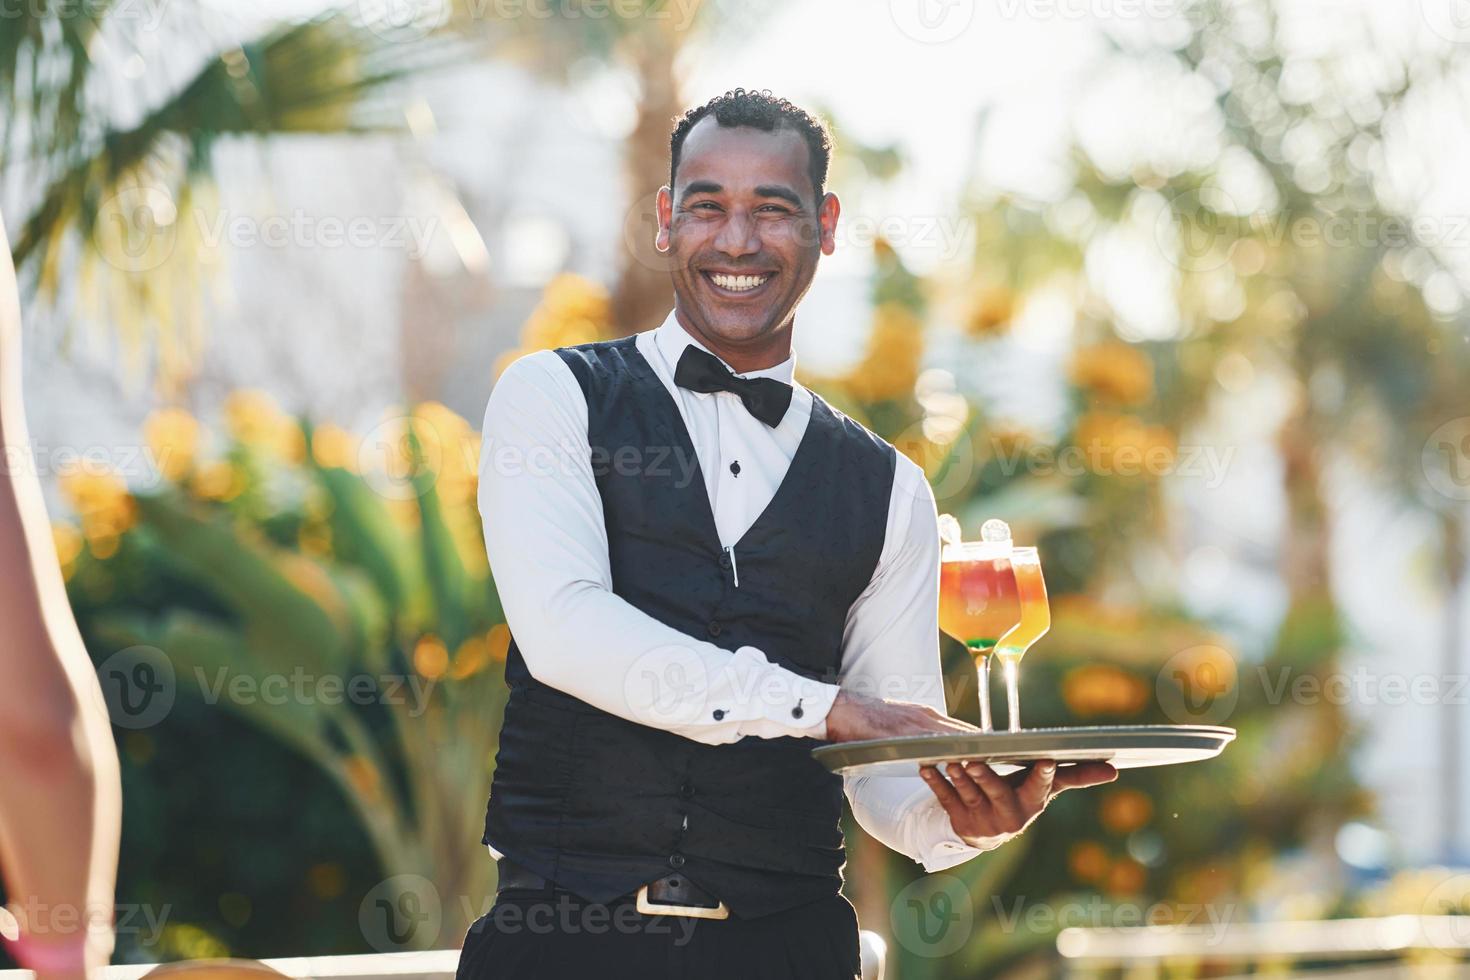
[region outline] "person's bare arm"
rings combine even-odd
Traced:
[[[0,834],[0,863],[9,905],[30,945],[51,948],[73,942],[88,923],[106,923],[106,929],[94,929],[87,966],[105,965],[111,954],[115,880],[121,824],[121,791],[118,762],[103,695],[67,602],[28,442],[21,393],[19,305],[9,246],[0,221],[0,625]],[[81,977],[74,971],[37,971],[42,980]]]

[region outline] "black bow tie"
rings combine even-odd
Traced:
[[[737,395],[751,415],[772,428],[778,425],[788,409],[793,393],[792,386],[770,378],[741,378],[732,373],[718,358],[691,344],[685,347],[676,368],[675,381],[678,386],[698,392],[728,391]]]

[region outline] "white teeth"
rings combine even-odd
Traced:
[[[720,274],[711,274],[710,278],[717,285],[724,289],[732,291],[746,291],[761,286],[770,276],[732,276]]]

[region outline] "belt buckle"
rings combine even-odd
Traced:
[[[696,906],[674,905],[652,902],[648,896],[649,884],[644,884],[637,890],[636,907],[639,912],[650,914],[660,914],[709,919],[729,919],[730,911],[723,901],[713,908]]]

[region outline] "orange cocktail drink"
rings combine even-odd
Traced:
[[[1020,661],[1030,646],[1048,632],[1051,622],[1048,598],[1038,552],[1035,547],[1013,547],[1011,561],[1019,599],[1020,614],[1017,624],[999,639],[995,646],[995,654],[1001,661],[1005,675],[1010,731],[1020,731],[1018,695],[1018,669]]]
[[[982,729],[992,730],[988,693],[989,656],[999,640],[1021,622],[1022,612],[1016,577],[1013,572],[1009,541],[1001,542],[950,542],[943,547],[940,571],[939,622],[942,631],[964,644],[975,660],[979,682]]]

